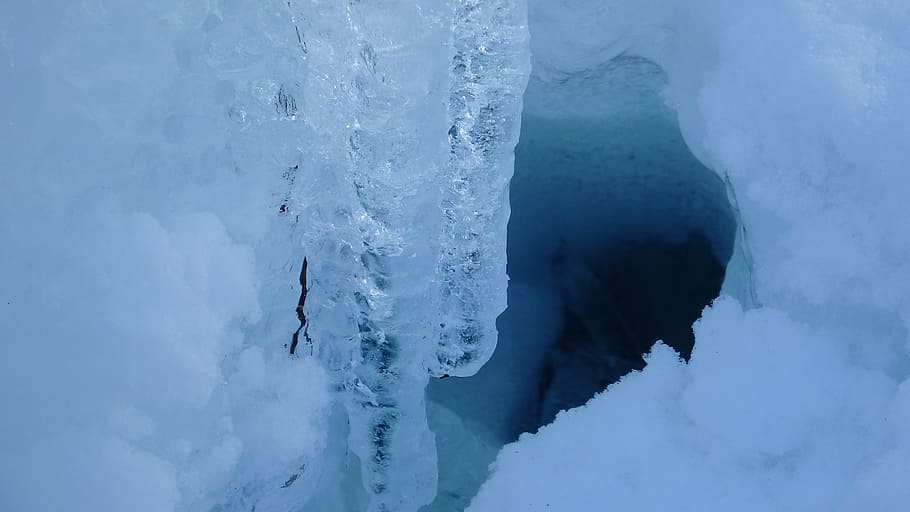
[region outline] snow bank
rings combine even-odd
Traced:
[[[832,350],[826,340],[776,311],[761,308],[744,313],[733,299],[720,299],[695,328],[698,342],[690,365],[686,366],[666,345],[655,345],[644,372],[632,373],[583,407],[566,412],[537,435],[528,435],[501,451],[493,476],[473,504],[472,510],[583,510],[593,508],[629,510],[658,510],[671,506],[683,510],[736,508],[746,510],[850,510],[872,497],[886,510],[901,510],[899,475],[908,468],[897,452],[880,466],[868,454],[882,452],[906,435],[898,403],[890,403],[897,390],[892,380],[853,366],[845,353]],[[873,497],[865,489],[851,488],[857,480],[869,479],[872,470],[887,477],[891,484],[877,483],[891,495]]]
[[[288,360],[283,345],[292,330],[274,329],[272,296],[293,292],[294,279],[284,282],[286,292],[265,278],[275,273],[261,244],[289,238],[270,203],[283,182],[273,156],[284,154],[271,100],[257,104],[247,70],[217,52],[219,39],[250,25],[266,25],[251,6],[215,8],[191,2],[110,5],[100,2],[14,3],[0,7],[0,96],[4,114],[0,163],[0,283],[0,401],[5,409],[0,429],[0,510],[206,510],[223,501],[230,507],[264,487],[275,495],[287,480],[320,455],[325,443],[329,398],[326,374],[311,359]],[[265,30],[247,40],[246,51],[265,53]],[[306,485],[290,487],[298,503],[306,497]],[[312,471],[297,478],[311,487],[318,474]],[[290,326],[296,321],[291,301],[284,305]]]
[[[696,509],[781,510],[904,510],[909,497],[903,480],[910,470],[908,427],[908,304],[910,226],[903,213],[910,183],[904,176],[906,119],[910,110],[910,40],[906,31],[910,11],[899,2],[767,2],[739,5],[707,1],[676,7],[668,2],[593,2],[579,6],[553,1],[532,3],[531,24],[535,70],[542,80],[563,80],[623,53],[645,56],[668,72],[667,101],[678,111],[682,132],[696,156],[732,182],[752,260],[751,273],[759,306],[743,312],[744,297],[722,297],[697,323],[695,351],[689,366],[682,365],[667,348],[656,344],[645,371],[628,376],[584,407],[561,415],[551,427],[503,448],[492,475],[470,510]]]
[[[474,251],[439,262],[444,237],[470,235],[478,246],[495,252],[502,242],[485,231],[501,229],[505,204],[481,200],[471,189],[490,161],[497,172],[487,191],[504,191],[508,142],[514,137],[524,65],[522,5],[503,3],[477,12],[465,1],[464,67],[448,52],[442,10],[386,19],[400,31],[385,39],[370,5],[351,11],[315,2],[339,17],[302,21],[306,9],[251,1],[118,3],[91,1],[0,4],[0,49],[3,150],[0,154],[0,283],[0,400],[6,411],[0,427],[0,508],[7,510],[285,510],[342,479],[347,459],[320,464],[329,444],[329,377],[311,358],[287,358],[302,253],[294,202],[295,168],[318,161],[345,168],[348,190],[370,188],[375,163],[403,162],[453,206],[443,218],[440,201],[416,194],[408,174],[384,176],[412,206],[393,218],[410,238],[425,207],[440,226],[417,268],[395,260],[412,287],[388,300],[408,312],[385,323],[422,318],[426,275],[456,267],[484,278],[466,287],[446,287],[460,345],[475,363],[489,355],[492,311],[502,303],[501,253],[480,261]],[[663,95],[677,111],[685,141],[704,164],[730,179],[746,234],[738,240],[739,277],[754,281],[756,309],[745,295],[721,299],[700,321],[692,363],[685,367],[662,345],[654,347],[649,366],[542,431],[505,448],[472,509],[535,510],[614,506],[629,509],[732,507],[757,510],[904,509],[910,457],[910,386],[908,357],[910,224],[905,221],[905,125],[910,109],[910,9],[898,2],[776,0],[736,5],[706,0],[679,6],[665,0],[588,2],[531,2],[536,79],[549,84],[577,80],[623,53],[658,63],[670,80]],[[393,480],[395,491],[372,504],[425,501],[429,476],[415,463],[430,460],[408,436],[425,435],[418,384],[449,362],[403,360],[409,380],[385,379],[389,397],[407,401],[408,425],[395,436],[402,459],[367,471]],[[423,48],[438,72],[391,90],[374,76],[384,52],[405,63],[389,76],[426,72],[420,53],[397,53],[418,32],[434,43]],[[301,27],[319,28],[316,39],[350,67],[334,70],[330,54],[304,85]],[[466,100],[463,109],[446,94],[489,93],[488,75],[506,70],[510,86],[483,105]],[[346,137],[323,149],[320,129],[336,124],[368,141]],[[472,17],[508,21],[515,32],[485,34]],[[452,171],[446,187],[426,179],[432,165]],[[479,160],[461,169],[448,154],[475,150]],[[364,236],[346,211],[329,209],[328,223],[345,216],[355,238]],[[458,215],[491,205],[464,231]],[[363,204],[382,213],[381,195],[366,194]],[[409,27],[406,20],[437,16],[428,26]],[[337,315],[358,336],[358,319]],[[433,116],[418,115],[418,105],[432,104]],[[484,328],[469,329],[482,308]],[[420,332],[440,334],[426,318]],[[327,96],[302,97],[306,86]],[[364,263],[381,278],[383,264]]]

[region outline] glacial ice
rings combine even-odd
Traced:
[[[903,2],[854,0],[741,2],[648,0],[363,2],[225,0],[51,1],[0,3],[0,333],[0,510],[277,511],[415,510],[434,499],[437,473],[444,507],[463,507],[482,483],[470,510],[703,509],[772,510],[903,510],[910,498],[903,480],[910,471],[909,225],[906,220],[906,120],[910,111],[910,13]],[[727,191],[739,230],[714,250],[732,254],[721,297],[698,320],[693,358],[685,365],[663,342],[653,345],[646,366],[546,426],[496,451],[518,433],[483,384],[496,381],[495,320],[506,305],[505,251],[512,155],[524,111],[529,136],[540,119],[614,114],[592,86],[618,59],[651,69],[623,85],[634,92],[652,86],[652,71],[667,78],[655,92],[675,114],[685,145]],[[528,340],[558,335],[551,299],[516,281],[509,336]],[[663,229],[669,217],[656,207],[627,230]],[[515,277],[532,275],[541,250],[509,262]],[[529,344],[497,353],[518,370],[536,348]],[[707,223],[708,238],[715,244],[733,226]],[[586,225],[548,226],[584,241]],[[532,393],[533,380],[516,380],[507,392]],[[447,401],[445,388],[477,390]],[[437,450],[426,416],[439,434]]]
[[[301,91],[308,104],[300,113],[312,129],[294,194],[301,220],[299,228],[309,266],[309,289],[305,306],[311,349],[335,377],[351,420],[350,445],[361,461],[364,486],[371,498],[370,510],[412,510],[432,500],[435,492],[435,446],[425,418],[424,389],[430,376],[471,374],[489,357],[495,345],[495,318],[505,306],[505,226],[508,215],[507,191],[521,99],[528,68],[523,7],[506,3],[463,2],[420,5],[409,2],[379,5],[353,4],[295,6],[307,39],[307,68]]]
[[[153,510],[284,510],[304,505],[312,495],[346,504],[338,487],[354,462],[362,468],[363,505],[372,510],[414,510],[435,493],[435,451],[425,418],[423,389],[430,376],[471,374],[489,357],[495,345],[495,318],[505,307],[505,227],[508,216],[507,190],[528,63],[524,7],[521,3],[461,1],[367,3],[307,1],[110,3],[90,0],[71,4],[3,6],[3,65],[16,79],[3,82],[4,111],[12,115],[4,131],[4,239],[16,250],[3,256],[8,298],[3,330],[15,343],[5,344],[5,403],[23,413],[31,402],[47,409],[51,423],[23,414],[5,430],[2,505],[12,509],[58,509],[91,492],[86,508],[108,509],[126,495],[154,495],[142,505]],[[55,445],[89,446],[109,446],[112,460],[136,452],[135,462],[92,461],[79,454],[54,477],[38,478],[39,467],[55,465]],[[76,373],[62,372],[36,340],[39,317],[71,326],[59,362]],[[104,481],[105,468],[133,469],[134,479],[109,492],[87,483]],[[52,269],[29,286],[33,265]],[[68,379],[76,382],[56,397],[49,390]],[[15,380],[36,391],[17,398]],[[117,393],[97,393],[106,382],[120,388]],[[77,407],[54,407],[62,399]]]

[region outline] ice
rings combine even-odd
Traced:
[[[317,11],[300,10],[307,39],[307,77],[301,86],[308,105],[300,112],[313,130],[295,189],[301,212],[301,234],[309,263],[306,314],[313,350],[335,376],[351,419],[350,445],[361,461],[364,486],[371,498],[370,510],[411,510],[432,500],[435,492],[435,449],[425,418],[424,388],[430,375],[463,374],[475,371],[495,346],[493,321],[505,304],[504,231],[508,210],[505,193],[511,171],[511,151],[517,138],[520,98],[527,69],[521,9],[511,5],[439,2],[420,6],[404,2],[380,6],[313,6]]]
[[[330,4],[295,5],[307,45],[307,69],[300,85],[306,105],[300,112],[310,129],[290,211],[299,215],[304,253],[309,263],[305,309],[311,346],[302,346],[297,350],[312,351],[332,373],[350,417],[350,447],[359,458],[370,510],[410,510],[431,499],[435,489],[435,453],[426,424],[422,390],[429,376],[427,365],[433,351],[433,298],[436,251],[431,235],[440,231],[438,179],[447,154],[443,93],[448,73],[446,58],[446,16],[451,14],[442,2],[419,7],[406,1],[381,6]]]
[[[542,168],[562,142],[552,132],[584,142],[604,118],[649,117],[654,102],[611,103],[603,92],[658,94],[677,120],[687,149],[711,172],[710,190],[724,190],[739,224],[732,247],[729,222],[712,222],[719,209],[665,210],[669,193],[632,201],[617,187],[578,190],[579,198],[614,193],[612,202],[583,216],[626,214],[623,233],[681,241],[675,220],[697,225],[716,255],[732,254],[722,295],[700,318],[688,365],[663,342],[653,346],[645,366],[551,424],[504,447],[472,510],[620,509],[903,510],[910,496],[903,482],[910,469],[909,225],[906,221],[906,120],[910,111],[910,13],[904,3],[885,0],[782,0],[734,5],[716,0],[520,1],[345,2],[236,0],[54,1],[0,4],[0,283],[0,404],[0,509],[189,511],[414,510],[438,496],[437,509],[465,507],[497,447],[519,431],[488,382],[525,399],[537,391],[532,369],[547,355],[535,342],[560,334],[553,295],[592,287],[584,264],[564,284],[534,282],[535,270],[550,264],[555,236],[536,246],[529,232],[558,233],[582,245],[592,233],[583,222],[562,225],[543,211],[513,238],[531,248],[510,266],[518,283],[505,335],[526,342],[497,353],[515,380],[455,380],[479,371],[496,346],[496,318],[506,305],[505,251],[513,145],[518,141],[522,110]],[[424,391],[430,378],[439,388],[462,385],[475,393],[427,404]],[[617,64],[635,71],[616,84]],[[439,462],[426,411],[439,434]],[[534,75],[523,106],[531,53]],[[569,405],[552,395],[547,410]],[[552,194],[553,203],[582,202]]]
[[[287,188],[282,175],[297,146],[287,118],[277,114],[273,96],[262,97],[260,84],[281,83],[283,42],[268,39],[285,32],[291,19],[288,11],[257,9],[256,3],[215,6],[189,2],[109,4],[102,2],[3,4],[0,25],[4,47],[0,85],[4,118],[0,166],[2,261],[2,402],[7,413],[0,427],[0,507],[4,510],[249,510],[243,503],[293,493],[298,503],[305,500],[319,476],[316,461],[325,451],[330,401],[328,376],[313,359],[289,360],[284,347],[294,324],[293,303],[276,305],[284,293],[293,297],[293,280],[278,279],[296,257],[286,218],[279,217],[279,203]],[[245,39],[245,50],[254,60],[217,49],[245,31],[258,35]],[[294,473],[301,473],[294,486],[281,487]]]
[[[491,435],[500,445],[550,422],[559,410],[580,405],[626,372],[644,365],[639,355],[648,350],[656,337],[665,336],[680,352],[691,353],[691,325],[705,305],[717,295],[732,248],[735,224],[722,179],[695,159],[682,140],[673,111],[665,107],[659,93],[667,78],[655,65],[642,59],[620,58],[585,73],[585,79],[566,80],[557,88],[533,75],[525,97],[521,139],[516,150],[516,166],[510,189],[511,214],[508,236],[509,274],[508,308],[498,321],[500,336],[495,354],[476,376],[430,382],[427,399],[454,412],[482,441]],[[457,470],[448,467],[452,462],[440,454],[440,492],[432,510],[462,509],[480,486],[475,473],[485,473],[499,446],[492,446],[493,453],[472,451],[473,458],[458,457]],[[448,424],[438,415],[429,418],[441,452],[454,439],[466,446],[465,432]],[[583,108],[571,102],[583,96]]]
[[[567,412],[536,436],[528,436],[501,451],[494,475],[472,505],[472,509],[545,510],[548,503],[553,508],[574,510],[595,505],[651,510],[673,505],[683,509],[740,507],[746,510],[791,509],[823,510],[849,503],[846,510],[858,509],[849,491],[867,449],[882,449],[897,431],[868,429],[870,417],[883,422],[894,389],[893,382],[852,367],[845,353],[830,350],[826,340],[813,337],[807,326],[795,324],[777,312],[762,309],[744,313],[731,298],[716,304],[696,328],[697,342],[692,362],[686,367],[666,345],[656,345],[643,372],[631,374],[584,407]],[[885,510],[902,508],[901,501],[884,500]],[[541,463],[530,466],[524,462],[528,456]],[[778,356],[783,350],[791,354],[786,359]],[[838,400],[819,400],[831,394]]]
[[[445,172],[442,205],[445,216],[437,274],[441,280],[442,295],[436,375],[471,376],[489,359],[496,344],[496,317],[506,308],[506,244],[505,233],[509,215],[508,188],[514,162],[514,148],[518,140],[522,99],[529,71],[525,7],[512,2],[466,0],[457,2],[453,30],[451,82],[448,103],[450,158]]]
[[[436,460],[422,393],[430,376],[472,374],[495,347],[495,319],[505,306],[505,225],[508,215],[507,189],[529,61],[524,4],[464,2],[368,4],[311,1],[106,3],[91,0],[38,9],[29,4],[3,6],[2,56],[4,112],[4,240],[13,250],[3,255],[8,305],[3,314],[5,332],[15,343],[5,345],[5,403],[17,412],[40,405],[49,417],[21,413],[6,427],[3,504],[16,509],[56,509],[84,488],[84,509],[120,507],[120,497],[150,495],[143,505],[155,510],[283,510],[304,505],[314,495],[328,508],[363,493],[363,506],[373,510],[413,510],[434,496]],[[51,437],[59,445],[97,446],[111,456],[94,462],[74,452],[39,448]],[[111,471],[124,481],[109,492],[81,481],[103,482]],[[362,491],[348,493],[352,463],[361,466]],[[66,330],[41,344],[40,325]],[[59,467],[54,476],[38,477],[41,466]],[[69,380],[75,383],[57,394],[49,391]],[[29,391],[18,397],[16,381]]]
[[[532,3],[530,24],[535,76],[554,85],[584,78],[589,71],[620,54],[643,56],[660,66],[669,76],[664,98],[677,111],[685,142],[703,163],[726,179],[742,226],[728,279],[737,279],[696,324],[695,350],[687,366],[664,344],[655,345],[643,371],[632,373],[584,406],[559,415],[553,424],[502,448],[491,475],[469,510],[698,509],[779,510],[903,510],[909,497],[902,482],[907,470],[908,311],[906,294],[896,291],[908,278],[903,253],[910,236],[899,211],[910,186],[902,174],[907,151],[896,139],[906,134],[908,41],[904,29],[909,11],[896,2],[777,2],[734,6],[715,1],[682,5],[648,2]]]

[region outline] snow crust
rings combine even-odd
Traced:
[[[718,299],[697,324],[695,350],[689,365],[682,364],[671,350],[658,342],[642,372],[631,374],[581,408],[562,413],[551,426],[503,448],[486,483],[469,510],[703,509],[782,510],[904,510],[909,497],[903,483],[910,468],[908,428],[908,298],[905,291],[910,226],[902,213],[910,184],[905,177],[906,147],[899,141],[907,132],[910,43],[905,29],[910,11],[898,2],[770,2],[739,4],[706,1],[677,6],[669,2],[538,2],[530,4],[534,75],[553,84],[567,82],[621,54],[640,55],[658,64],[669,76],[664,98],[678,111],[682,134],[698,158],[731,182],[745,236],[738,239],[738,275],[751,274],[755,298],[742,291]]]

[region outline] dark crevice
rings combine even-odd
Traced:
[[[287,215],[290,211],[290,203],[297,172],[299,169],[299,164],[294,165],[289,167],[284,172],[282,177],[287,182],[287,190],[284,195],[282,200],[279,205],[279,215]]]
[[[304,257],[299,278],[299,282],[301,286],[301,292],[296,310],[297,315],[300,325],[293,334],[289,350],[290,355],[295,355],[299,344],[301,333],[310,352],[311,356],[313,352],[313,342],[308,333],[308,324],[305,312],[305,304],[308,292],[307,283],[307,269],[308,265],[307,258]]]
[[[305,57],[308,52],[307,44],[300,29],[295,15],[294,14],[294,9],[290,0],[288,0],[287,5],[291,14],[291,21],[294,26],[295,31],[298,43]]]
[[[295,119],[298,112],[298,110],[295,97],[291,94],[285,91],[284,84],[279,89],[274,104],[277,114],[288,119]]]

